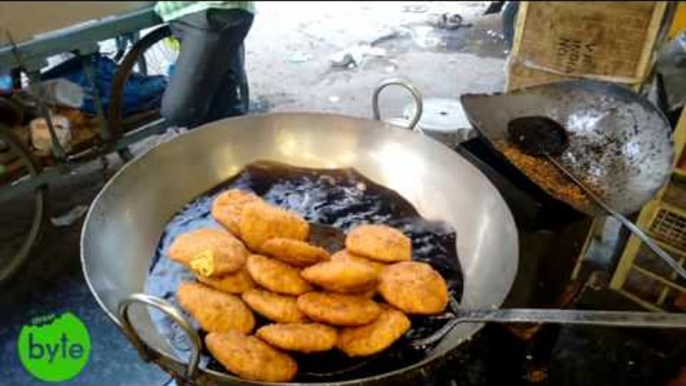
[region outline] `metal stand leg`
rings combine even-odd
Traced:
[[[93,98],[98,120],[100,137],[105,141],[111,140],[111,135],[108,129],[107,122],[101,100],[97,80],[97,74],[93,65],[94,55],[83,55],[81,58],[84,71],[93,89]]]

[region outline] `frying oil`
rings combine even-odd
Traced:
[[[413,206],[396,192],[374,183],[353,169],[310,169],[263,161],[249,165],[240,173],[193,200],[171,218],[164,230],[146,282],[146,293],[161,297],[180,308],[175,295],[176,289],[181,282],[194,280],[193,274],[182,266],[165,257],[169,245],[180,234],[203,227],[221,227],[210,215],[211,203],[218,194],[228,189],[240,189],[253,192],[268,202],[297,213],[310,222],[332,226],[347,231],[356,226],[367,223],[387,225],[399,229],[412,240],[413,260],[429,263],[446,279],[452,297],[460,301],[463,288],[463,275],[456,252],[456,233],[447,223],[431,222],[422,218]],[[300,367],[295,381],[330,381],[351,379],[389,372],[420,361],[430,354],[431,348],[420,350],[411,348],[407,341],[431,335],[451,317],[449,310],[445,315],[412,317],[412,329],[389,349],[371,358],[350,359],[338,351],[308,355],[294,355]],[[151,309],[151,317],[163,336],[167,337],[178,354],[185,358],[189,352],[188,344],[181,329],[158,311]],[[205,351],[200,365],[223,372],[223,368]],[[267,322],[256,315],[258,322],[256,329]],[[195,324],[202,337],[205,333]]]

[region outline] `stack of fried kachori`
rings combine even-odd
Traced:
[[[274,382],[290,381],[297,374],[297,363],[286,351],[312,354],[336,348],[351,357],[370,356],[387,349],[410,329],[410,320],[407,315],[434,315],[444,312],[449,298],[446,281],[429,264],[412,261],[412,247],[410,239],[398,230],[384,225],[361,225],[351,230],[346,237],[344,249],[331,255],[326,250],[308,243],[309,223],[299,215],[266,202],[253,193],[232,189],[219,194],[212,203],[211,215],[223,228],[195,230],[178,236],[168,250],[169,258],[186,266],[195,274],[198,282],[181,284],[176,294],[182,307],[208,332],[204,342],[211,354],[228,370],[246,379]],[[256,322],[253,312],[270,322],[253,332]]]

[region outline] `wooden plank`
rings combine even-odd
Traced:
[[[679,4],[676,10],[675,15],[669,30],[668,35],[669,38],[673,38],[677,36],[682,30],[686,29],[686,2],[682,1]]]
[[[674,149],[675,157],[674,164],[675,168],[680,157],[683,153],[686,145],[686,114],[682,111],[673,134]]]
[[[529,1],[522,1],[519,5],[519,9],[518,9],[513,40],[513,45],[510,53],[510,57],[516,57],[520,50],[524,30],[529,7]]]
[[[656,5],[652,15],[649,28],[646,36],[638,65],[636,69],[636,78],[642,80],[646,78],[652,66],[652,62],[657,35],[660,29],[667,5],[666,1],[659,1]]]
[[[652,279],[661,283],[670,288],[686,293],[686,288],[675,283],[651,271],[641,267],[642,266],[635,265],[634,268],[636,271]],[[676,272],[673,273],[676,275]]]
[[[626,291],[622,290],[618,290],[619,293],[624,296],[638,304],[651,311],[658,312],[665,312],[665,311],[658,307],[648,302],[641,298]]]

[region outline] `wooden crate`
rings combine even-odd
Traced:
[[[508,90],[526,86],[579,77],[634,85],[641,84],[650,72],[653,50],[668,2],[522,2],[519,9],[512,52],[508,68]]]
[[[682,279],[656,255],[645,247],[641,240],[632,234],[627,243],[611,282],[610,287],[646,308],[655,311],[686,311],[686,280]],[[675,167],[671,181],[657,194],[655,198],[647,203],[641,211],[636,224],[645,231],[683,266],[686,262],[686,202],[684,198],[683,183],[678,175],[679,169]],[[686,113],[682,113],[673,136],[676,155],[684,154],[686,145]]]
[[[511,57],[508,61],[507,66],[506,82],[505,89],[509,91],[533,86],[557,82],[561,81],[579,79],[579,77],[561,75],[531,68]]]

